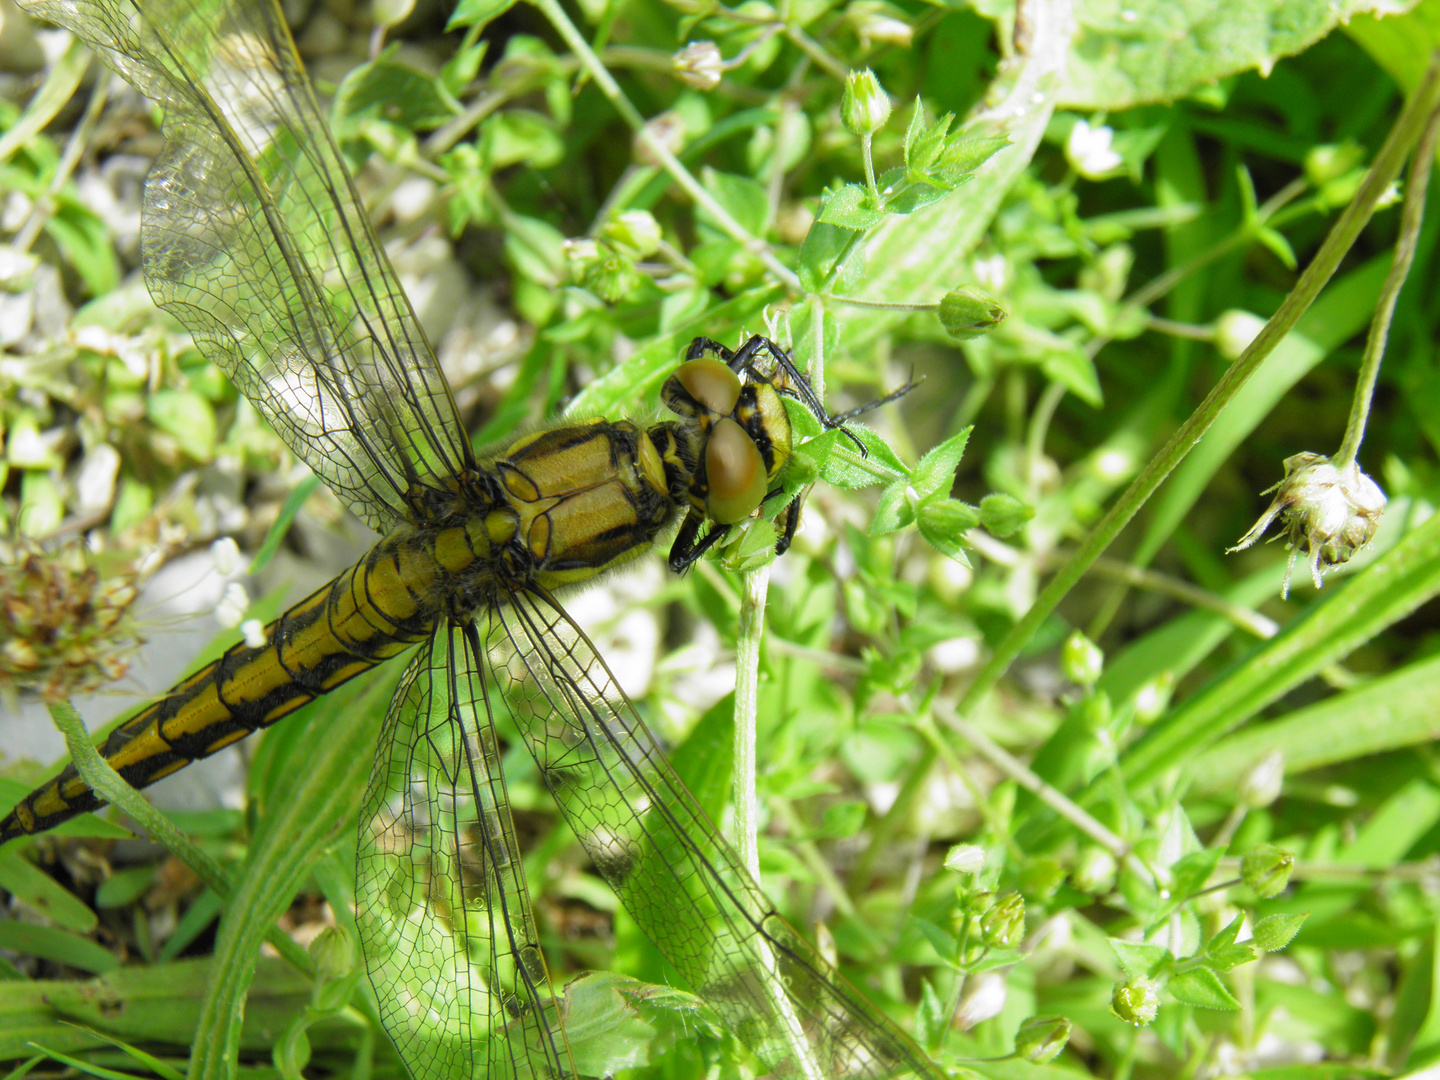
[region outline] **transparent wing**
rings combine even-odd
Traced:
[[[474,627],[443,626],[410,663],[388,714],[361,816],[357,878],[357,917],[365,959],[386,1027],[415,1080],[574,1076],[538,941],[499,761]]]
[[[577,837],[646,935],[775,1078],[944,1076],[905,1035],[866,1005],[854,990],[839,983],[813,949],[775,912],[660,752],[610,671],[561,606],[541,590],[517,591],[496,612],[513,651],[502,668],[500,654],[492,652],[507,700],[545,781]]]
[[[156,301],[186,325],[201,352],[226,372],[293,450],[361,517],[382,532],[409,513],[406,496],[416,485],[444,489],[471,458],[439,366],[376,238],[318,108],[275,0],[76,0],[21,0],[24,9],[76,32],[116,71],[164,108],[167,144],[146,181],[142,243],[147,284]]]

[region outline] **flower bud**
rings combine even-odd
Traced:
[[[976,874],[984,867],[986,858],[984,849],[978,845],[962,844],[952,847],[945,858],[944,865],[946,869],[962,874]]]
[[[1081,852],[1072,876],[1072,883],[1076,889],[1093,896],[1105,895],[1114,887],[1117,871],[1117,862],[1113,854],[1103,848],[1096,846],[1089,846]]]
[[[1355,142],[1345,142],[1316,145],[1308,149],[1304,158],[1304,171],[1307,179],[1317,188],[1339,179],[1363,165],[1365,153],[1364,147]]]
[[[1062,671],[1069,680],[1083,687],[1092,687],[1102,674],[1104,657],[1102,650],[1079,631],[1073,631],[1062,646],[1061,661]]]
[[[355,970],[356,964],[355,950],[350,938],[337,927],[327,926],[313,939],[307,950],[314,964],[317,979],[329,980],[345,978]]]
[[[1005,319],[1008,313],[998,301],[983,290],[973,285],[967,285],[950,291],[940,300],[938,313],[945,331],[958,340],[969,340],[983,336]]]
[[[602,259],[589,266],[582,279],[582,285],[608,304],[618,304],[632,294],[640,283],[640,276],[634,266],[633,261],[617,251],[601,246]]]
[[[1287,887],[1294,868],[1294,855],[1272,844],[1263,844],[1249,852],[1241,860],[1241,878],[1260,898],[1267,899],[1277,896]]]
[[[602,225],[601,234],[632,258],[645,258],[653,254],[659,247],[662,237],[661,228],[652,214],[644,210],[629,210],[615,216]]]
[[[575,280],[580,280],[591,265],[599,261],[601,257],[601,250],[597,241],[589,237],[567,238],[562,245],[562,252],[569,267],[571,277]]]
[[[646,122],[644,131],[673,155],[677,153],[684,147],[686,138],[686,125],[682,116],[672,110],[656,115]],[[632,153],[638,165],[648,167],[660,167],[662,163],[648,144],[637,136],[634,141]]]
[[[1280,794],[1284,778],[1284,755],[1276,749],[1265,755],[1240,778],[1239,797],[1242,805],[1251,809],[1259,809],[1271,804]]]
[[[846,7],[845,19],[851,26],[857,37],[867,49],[876,44],[890,45],[908,49],[913,38],[914,29],[900,10],[878,0],[856,0]]]
[[[1135,693],[1132,701],[1134,721],[1142,725],[1154,722],[1166,710],[1173,688],[1174,676],[1172,671],[1164,670],[1144,682]]]
[[[672,68],[681,81],[692,88],[703,91],[713,90],[720,83],[723,71],[723,58],[718,46],[713,41],[696,41],[688,44],[672,56]]]
[[[1018,892],[1010,892],[998,898],[992,907],[981,916],[979,925],[982,939],[989,947],[1007,949],[1015,948],[1023,937],[1025,926],[1025,902]]]
[[[1066,1047],[1072,1028],[1071,1022],[1062,1016],[1032,1017],[1022,1024],[1015,1038],[1015,1056],[1035,1064],[1046,1064],[1054,1060]]]
[[[961,907],[958,914],[962,916],[982,916],[992,908],[996,901],[996,896],[993,891],[986,889],[973,889],[961,897]]]
[[[993,536],[1004,539],[1016,534],[1035,516],[1033,507],[1006,493],[992,492],[982,498],[979,508],[981,525]]]
[[[1381,489],[1352,462],[1343,468],[1335,466],[1327,456],[1306,452],[1285,459],[1285,479],[1263,494],[1275,493],[1271,504],[1257,522],[1230,551],[1240,551],[1254,544],[1278,516],[1281,520],[1281,529],[1291,553],[1281,596],[1286,596],[1297,553],[1303,551],[1311,554],[1310,567],[1315,586],[1320,589],[1324,572],[1347,562],[1373,539],[1387,501]]]
[[[842,98],[841,112],[842,120],[847,129],[857,135],[872,135],[886,123],[891,111],[891,101],[869,68],[859,71],[850,71]]]
[[[1076,714],[1088,733],[1108,741],[1112,741],[1114,734],[1112,727],[1115,717],[1113,706],[1108,694],[1103,690],[1089,692],[1078,705]]]
[[[1137,976],[1122,984],[1118,985],[1112,995],[1110,1010],[1118,1019],[1137,1027],[1146,1026],[1155,1020],[1159,1006],[1159,987],[1153,980],[1144,976]]]
[[[1265,320],[1247,311],[1239,309],[1231,309],[1222,313],[1214,323],[1214,343],[1219,354],[1228,361],[1236,360],[1258,335],[1265,325]]]
[[[239,626],[249,605],[249,597],[243,585],[238,582],[228,582],[214,610],[214,616],[217,623],[228,630]]]

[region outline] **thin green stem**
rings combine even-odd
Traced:
[[[782,263],[763,240],[753,235],[721,206],[654,133],[563,10],[557,0],[532,0],[581,62],[582,66],[621,117],[634,131],[638,140],[667,173],[723,231],[763,263],[775,278],[790,290],[799,291],[800,285],[796,274]]]
[[[849,73],[846,65],[826,51],[822,46],[797,26],[787,25],[785,29],[785,36],[813,62],[836,80],[842,82],[847,78]]]
[[[867,132],[861,135],[862,153],[862,159],[867,190],[872,204],[877,208],[882,205],[874,168],[873,155],[873,133]]]
[[[743,866],[758,885],[759,881],[756,775],[756,721],[758,713],[758,687],[759,655],[769,577],[769,565],[743,574],[739,624],[737,632],[733,793],[736,823],[735,841]],[[800,1019],[784,985],[777,958],[771,954],[767,943],[762,939],[757,942],[766,977],[764,983],[777,1017],[781,1020],[804,1080],[822,1080],[823,1074],[808,1041]]]
[[[961,699],[957,711],[960,716],[968,715],[995,685],[1061,601],[1201,438],[1218,416],[1315,300],[1373,213],[1377,201],[1390,186],[1440,101],[1440,65],[1432,59],[1431,66],[1405,107],[1351,203],[1346,207],[1297,283],[1257,337],[1228,370],[1204,400],[1094,528],[1067,564],[1052,578],[1025,616],[1012,627]]]
[[[225,869],[208,854],[192,842],[160,811],[153,806],[101,756],[78,714],[68,703],[51,703],[48,707],[52,720],[65,739],[74,765],[81,778],[105,801],[116,806],[144,829],[154,839],[193,870],[223,902],[228,902],[234,885]],[[264,938],[298,971],[313,977],[315,971],[308,955],[292,938],[271,926]]]
[[[1332,463],[1342,470],[1354,463],[1364,436],[1370,406],[1383,357],[1398,296],[1408,277],[1414,258],[1423,220],[1428,184],[1440,135],[1440,111],[1431,115],[1412,158],[1401,217],[1401,225],[1392,266],[1383,285],[1369,332],[1343,441]]]
[[[734,715],[734,737],[733,794],[736,824],[735,842],[743,864],[758,883],[759,877],[756,769],[756,751],[760,649],[764,626],[764,615],[770,571],[769,564],[742,575],[740,607],[736,649],[736,681]]]
[[[939,307],[939,303],[890,302],[874,301],[851,297],[847,297],[825,292],[822,297],[827,301],[861,309],[906,312],[936,311]]]

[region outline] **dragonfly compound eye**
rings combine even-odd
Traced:
[[[671,409],[684,416],[693,416],[703,412],[725,417],[735,409],[741,391],[741,382],[736,373],[717,359],[701,358],[685,362],[677,369],[662,392],[662,396]]]
[[[708,490],[706,505],[708,516],[720,525],[733,524],[749,516],[762,502],[767,492],[768,478],[763,459],[753,440],[735,420],[727,417],[718,421],[711,431],[705,450],[705,465]]]

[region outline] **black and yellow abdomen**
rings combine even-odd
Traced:
[[[382,540],[363,560],[285,612],[265,628],[265,643],[255,648],[241,642],[178,684],[165,696],[113,731],[101,748],[102,755],[132,786],[143,787],[280,719],[311,700],[427,637],[444,614],[443,597],[436,587],[445,572],[434,556],[441,535],[401,535]],[[24,799],[0,825],[0,838],[43,830],[101,803],[70,765],[59,776]]]

